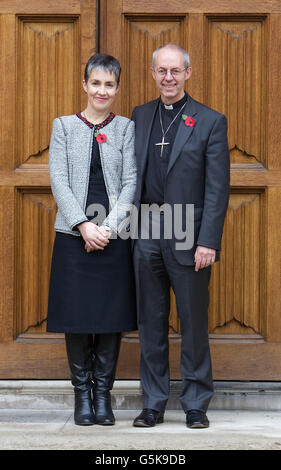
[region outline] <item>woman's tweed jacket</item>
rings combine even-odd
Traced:
[[[79,223],[89,220],[85,213],[92,151],[92,144],[94,136],[94,129],[89,127],[75,115],[56,118],[53,123],[53,128],[50,145],[49,160],[50,178],[52,191],[58,207],[55,223],[55,231],[69,233],[77,236],[81,236],[79,231],[74,228]],[[134,145],[134,123],[127,118],[120,116],[115,116],[111,122],[101,129],[100,133],[106,135],[106,142],[99,144],[101,161],[107,193],[110,205],[110,211],[103,223],[108,226],[116,233],[120,233],[123,228],[129,225],[128,219],[134,197],[136,182],[136,167]]]

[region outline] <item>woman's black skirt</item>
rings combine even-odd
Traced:
[[[136,314],[135,287],[131,251],[131,240],[112,239],[103,251],[94,251],[88,254],[84,248],[85,243],[82,237],[78,237],[68,234],[57,232],[54,244],[51,270],[47,325],[47,331],[52,332],[83,333],[107,333],[131,331],[137,329]]]

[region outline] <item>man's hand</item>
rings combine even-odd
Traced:
[[[197,246],[197,247],[194,258],[196,264],[195,265],[195,271],[199,271],[198,270],[206,267],[213,264],[215,260],[216,250],[209,248],[201,246]]]
[[[105,230],[100,228],[96,225],[91,222],[83,222],[77,226],[85,242],[85,249],[88,253],[94,250],[104,250],[104,247],[108,245],[110,233],[105,231]]]

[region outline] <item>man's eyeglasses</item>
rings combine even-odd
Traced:
[[[169,71],[173,77],[176,77],[180,75],[180,74],[186,70],[186,68],[182,69],[173,69],[169,70],[169,69],[160,68],[154,71],[161,77],[165,77]]]

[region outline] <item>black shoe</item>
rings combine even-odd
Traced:
[[[110,391],[104,392],[98,392],[94,393],[93,404],[95,412],[95,423],[100,425],[109,426],[115,424],[115,418],[111,406],[111,400]]]
[[[139,416],[136,417],[133,423],[133,426],[138,427],[153,427],[157,424],[163,423],[164,421],[164,417],[163,413],[160,412],[152,409],[146,408],[144,409],[143,409]]]
[[[77,426],[78,425],[87,426],[95,424],[95,416],[93,412],[92,405],[91,391],[89,390],[83,391],[85,390],[75,390],[75,398],[74,421]]]
[[[186,413],[186,426],[190,428],[205,428],[209,427],[209,421],[206,415],[206,413],[200,410],[188,410]]]

